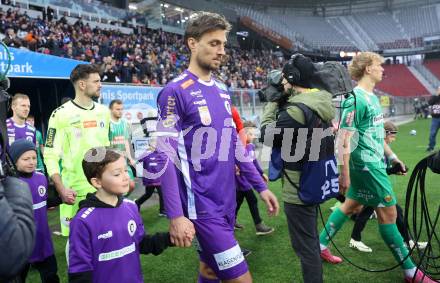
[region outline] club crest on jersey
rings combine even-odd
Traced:
[[[46,188],[43,186],[39,186],[38,189],[38,193],[40,197],[41,197],[45,196],[46,192]]]
[[[199,108],[198,106],[199,116],[200,114],[201,123],[206,126],[210,125],[212,121],[211,116],[209,110],[207,106],[200,106]]]
[[[101,121],[99,125],[100,125],[101,128],[104,128],[105,126],[105,122],[103,121]]]
[[[129,235],[132,236],[135,234],[137,227],[136,222],[134,220],[130,220],[127,225]]]
[[[229,101],[226,101],[224,102],[225,108],[230,115],[232,114],[230,102],[229,104]]]

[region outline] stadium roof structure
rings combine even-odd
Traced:
[[[322,8],[327,10],[327,15],[336,14],[346,14],[364,12],[368,12],[384,10],[391,10],[404,7],[419,5],[426,5],[440,3],[440,0],[269,0],[271,1],[263,0],[221,0],[233,4],[249,6],[255,8],[265,9],[270,8],[288,8],[297,9],[299,13],[308,11],[317,14],[322,14]]]

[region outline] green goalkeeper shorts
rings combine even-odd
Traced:
[[[358,170],[350,170],[350,180],[351,184],[346,196],[366,206],[377,207],[387,207],[394,206],[397,201],[390,182],[385,170],[386,169],[377,169],[368,171]]]

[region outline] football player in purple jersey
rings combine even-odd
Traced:
[[[166,214],[170,220],[170,230],[171,240],[176,246],[187,247],[191,245],[191,239],[195,232],[200,261],[198,282],[253,282],[239,245],[236,240],[234,234],[236,199],[235,166],[239,168],[240,174],[246,178],[267,206],[269,215],[278,215],[279,205],[275,195],[267,189],[267,185],[255,167],[251,159],[245,157],[245,148],[237,136],[231,113],[231,100],[225,85],[214,77],[212,73],[218,70],[225,57],[225,46],[230,25],[223,16],[213,13],[201,12],[190,20],[185,31],[184,40],[191,53],[189,68],[178,77],[166,85],[158,96],[159,121],[157,130],[158,140],[158,150],[167,154],[167,161],[162,178],[162,186]]]

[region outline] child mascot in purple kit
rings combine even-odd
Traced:
[[[160,152],[156,150],[156,138],[152,137],[149,141],[149,147],[143,155],[138,161],[143,163],[143,169],[142,180],[145,187],[145,193],[139,198],[135,202],[140,210],[142,204],[150,198],[156,189],[159,196],[159,211],[158,215],[161,217],[166,217],[165,212],[161,187],[161,176],[163,172],[166,162],[166,156]]]
[[[100,282],[104,283],[137,282],[144,282],[143,279],[139,254],[151,254],[158,255],[171,245],[169,233],[157,233],[151,236],[145,233],[142,219],[137,206],[134,202],[122,197],[129,189],[129,177],[125,157],[119,152],[109,147],[96,147],[87,151],[82,162],[84,173],[87,179],[98,191],[94,194],[88,194],[85,200],[81,201],[79,205],[79,210],[70,225],[69,248],[68,262],[69,282]]]
[[[36,172],[37,160],[37,153],[35,143],[26,139],[21,139],[12,143],[9,149],[10,156],[16,167],[17,173],[19,178],[28,184],[32,195],[34,214],[34,219],[36,226],[36,234],[34,250],[26,265],[22,270],[20,275],[22,282],[26,282],[26,278],[31,265],[38,270],[42,283],[49,283],[60,282],[57,273],[57,264],[54,252],[52,240],[47,218],[47,208],[55,206],[60,204],[60,199],[52,198],[48,199],[48,185],[47,178],[42,173]]]
[[[252,216],[256,231],[256,235],[266,235],[272,233],[275,229],[264,224],[259,212],[258,204],[258,200],[255,195],[252,189],[252,185],[247,181],[247,179],[240,175],[239,169],[236,173],[237,190],[236,201],[237,199],[236,217],[241,206],[245,198],[249,207],[250,212]],[[249,121],[245,121],[243,124],[246,141],[245,150],[247,155],[253,159],[254,165],[258,172],[267,184],[268,178],[264,173],[256,158],[255,153],[255,145],[252,143],[256,137],[256,126],[253,122]],[[235,222],[235,229],[243,229],[244,226]]]

